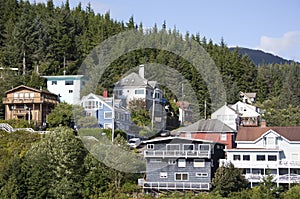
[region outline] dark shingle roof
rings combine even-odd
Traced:
[[[188,126],[184,127],[182,127],[171,132],[174,134],[182,132],[235,132],[235,130],[231,128],[230,127],[219,120],[217,119],[211,119],[207,120],[200,120]]]

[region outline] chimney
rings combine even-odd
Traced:
[[[144,80],[144,65],[140,65],[139,68],[139,76],[141,76]]]
[[[266,121],[263,119],[261,122],[261,127],[267,127]]]
[[[105,90],[103,92],[103,97],[106,98],[108,97],[108,92],[109,91]]]

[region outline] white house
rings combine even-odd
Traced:
[[[134,72],[126,76],[116,83],[113,92],[114,92],[117,99],[121,99],[123,103],[124,106],[128,107],[130,101],[133,100],[141,99],[145,101],[147,110],[151,107],[153,103],[153,98],[155,103],[157,103],[161,102],[163,93],[162,92],[158,87],[158,85],[156,81],[148,81],[148,80],[144,78],[144,67],[140,66],[139,70],[139,74],[138,74]]]
[[[83,75],[64,75],[60,76],[41,76],[47,79],[47,90],[51,92],[58,95],[61,102],[66,102],[70,104],[78,104],[80,100],[80,92],[82,84],[81,77],[82,79]]]
[[[249,104],[252,104],[256,102],[256,93],[254,92],[246,93],[248,92],[243,93],[245,92],[240,92],[240,97],[242,102]]]
[[[220,160],[220,164],[232,162],[235,167],[243,169],[246,179],[248,179],[252,187],[258,184],[267,173],[268,170],[274,177],[274,182],[276,182],[278,186],[281,185],[288,186],[293,183],[300,183],[300,126],[296,126],[294,127],[241,127],[238,132],[236,139],[237,148],[227,150],[227,159]]]
[[[227,105],[224,105],[221,107],[213,113],[211,115],[211,119],[217,119],[221,121],[228,126],[236,131],[237,131],[238,127],[238,112],[234,109]]]
[[[239,101],[234,104],[229,106],[233,109],[237,112],[238,112],[239,118],[239,125],[244,126],[258,126],[259,124],[260,117],[261,113],[261,110],[254,106],[240,101]]]

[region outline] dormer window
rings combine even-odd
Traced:
[[[278,145],[278,141],[277,137],[264,137],[264,145],[267,147],[276,147]]]

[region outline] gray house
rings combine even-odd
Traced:
[[[215,172],[219,164],[219,159],[225,158],[224,148],[224,144],[205,140],[183,138],[181,137],[168,137],[164,138],[157,138],[142,142],[145,144],[144,157],[146,160],[146,179],[141,183],[145,191],[175,190],[208,191],[211,187],[211,182]]]

